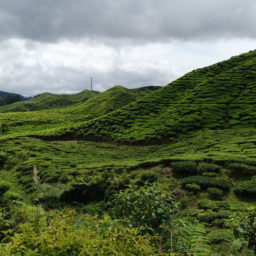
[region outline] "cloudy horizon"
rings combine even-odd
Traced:
[[[164,85],[194,69],[210,65],[256,48],[256,29],[253,25],[256,21],[256,2],[252,0],[242,2],[238,0],[196,0],[185,1],[163,0],[158,1],[150,0],[78,0],[74,1],[66,0],[45,1],[33,0],[12,0],[8,1],[0,0],[0,91],[6,91],[18,93],[29,96],[45,92],[60,93],[75,93],[90,87],[90,76],[94,76],[94,90],[104,91],[115,85],[122,85],[129,88],[151,85]]]

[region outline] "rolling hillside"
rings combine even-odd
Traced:
[[[84,102],[78,103],[68,107],[49,109],[37,111],[16,112],[10,113],[0,113],[0,126],[5,123],[9,128],[9,134],[25,133],[26,135],[31,134],[39,134],[47,132],[49,128],[68,127],[78,123],[90,120],[109,113],[118,109],[160,88],[159,87],[153,86],[136,89],[127,89],[121,86],[116,86],[102,93],[100,93]],[[52,102],[56,105],[56,100]],[[46,106],[44,104],[40,106]],[[42,99],[43,97],[38,96]]]
[[[31,98],[25,101],[20,102],[16,102],[12,104],[0,107],[0,113],[13,112],[20,112],[31,111],[47,109],[55,108],[59,108],[68,106],[73,105],[77,103],[83,102],[99,94],[99,92],[94,91],[92,92],[88,90],[85,90],[81,92],[76,94],[60,94],[62,95],[48,93],[44,93]]]
[[[171,255],[220,256],[255,256],[246,233],[240,237],[235,236],[234,230],[250,231],[255,238],[255,230],[246,222],[252,218],[255,222],[256,190],[256,130],[255,126],[256,100],[256,52],[250,52],[215,65],[191,72],[163,88],[151,87],[132,89],[116,86],[85,101],[70,106],[50,109],[0,114],[0,214],[1,220],[0,231],[0,255],[20,255],[21,249],[27,254],[40,255],[42,250],[50,244],[51,255],[56,255],[56,251],[68,255],[82,247],[88,255],[98,255],[101,248],[107,248],[106,255],[121,255],[126,249],[129,240],[129,248],[134,248],[134,242],[139,241],[145,253],[129,251],[126,255],[146,255],[164,256]],[[45,107],[45,103],[51,101],[51,96],[44,94],[39,97],[38,105]],[[94,253],[87,253],[88,248]],[[149,242],[144,244],[146,238]]]
[[[204,68],[193,71],[168,85],[154,92],[139,100],[124,107],[119,110],[86,123],[73,129],[69,135],[74,134],[90,140],[96,139],[97,140],[106,139],[114,141],[133,143],[158,142],[166,142],[171,140],[179,135],[201,129],[227,129],[245,127],[255,127],[256,121],[255,117],[256,109],[256,51],[252,51],[223,62]]]

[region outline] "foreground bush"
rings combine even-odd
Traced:
[[[141,256],[156,255],[160,255],[153,247],[155,242],[147,235],[139,235],[137,229],[124,227],[117,221],[112,221],[108,216],[101,219],[94,217],[84,217],[78,221],[74,217],[75,213],[71,211],[65,214],[55,214],[46,218],[42,218],[38,223],[39,227],[31,223],[27,223],[20,225],[20,231],[9,238],[10,241],[0,249],[0,256],[11,256],[77,256],[98,255],[107,256],[111,255],[115,256],[143,255]]]
[[[131,226],[136,227],[143,233],[147,232],[152,233],[161,233],[165,226],[171,227],[173,221],[172,216],[176,212],[177,208],[177,204],[171,196],[170,192],[162,190],[160,186],[153,184],[153,185],[142,187],[132,185],[121,193],[117,194],[112,204],[112,208],[111,212],[115,218],[121,218],[126,220]]]

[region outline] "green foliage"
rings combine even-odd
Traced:
[[[220,168],[221,167],[217,165],[212,163],[201,162],[200,164],[199,162],[198,169],[199,173],[203,174],[206,173],[214,173],[219,172]]]
[[[14,103],[15,102],[21,101],[25,99],[22,95],[12,93],[4,92],[0,91],[0,106],[2,106]]]
[[[208,209],[215,210],[227,210],[231,208],[230,206],[230,202],[220,201],[214,201],[205,199],[203,200],[198,201],[198,204],[200,208],[208,210]],[[240,206],[238,206],[239,208],[237,209],[240,209]],[[240,205],[240,202],[239,203]]]
[[[174,173],[177,175],[192,175],[197,173],[197,164],[195,162],[191,161],[183,161],[181,162],[172,162],[171,165],[173,168]]]
[[[207,189],[208,194],[211,199],[216,200],[221,200],[224,194],[222,190],[217,188],[213,188],[211,187]]]
[[[175,251],[176,251],[182,255],[190,255],[207,256],[211,256],[211,249],[209,245],[208,244],[208,240],[206,234],[206,230],[204,226],[202,224],[198,223],[192,223],[184,221],[182,223],[183,225],[179,228],[178,233],[175,238]]]
[[[217,230],[212,230],[207,236],[208,239],[211,244],[215,244],[227,242],[232,242],[230,241],[234,240],[233,230],[229,229],[215,229]]]
[[[8,133],[7,132],[9,131],[9,128],[7,124],[2,124],[0,127],[0,134],[4,135]]]
[[[54,213],[47,217],[47,219],[43,218],[38,224],[41,228],[39,233],[32,224],[28,223],[21,224],[19,228],[19,232],[9,237],[10,242],[9,242],[0,249],[0,255],[11,256],[29,255],[34,256],[50,256],[93,255],[114,255],[118,256],[139,255],[159,255],[153,247],[154,241],[149,238],[149,236],[143,236],[139,235],[136,229],[123,227],[117,222],[111,220],[106,216],[102,219],[95,217],[84,217],[78,223],[74,217],[75,213],[71,211],[67,213],[59,214]]]
[[[0,168],[3,167],[3,166],[7,159],[7,157],[5,153],[0,151]]]
[[[197,184],[201,186],[201,188],[206,188],[213,187],[221,189],[225,191],[228,191],[230,188],[230,184],[227,180],[220,178],[211,178],[203,176],[189,176],[191,177],[184,178],[181,182],[181,183],[184,187],[188,184]]]
[[[158,177],[158,176],[155,172],[149,171],[145,171],[147,172],[142,172],[140,176],[139,175],[139,180],[135,183],[138,185],[144,185],[146,183],[153,183],[157,181]]]
[[[21,201],[23,200],[22,196],[18,193],[17,192],[7,191],[5,194],[5,198],[9,201]]]
[[[231,163],[228,165],[228,169],[230,169],[232,174],[232,175],[237,176],[244,176],[242,175],[251,176],[256,175],[256,166],[252,166],[242,163]]]
[[[91,184],[77,184],[73,185],[70,189],[65,190],[60,196],[60,200],[67,203],[88,203],[103,200],[105,195],[105,185],[103,181],[104,180],[98,180],[98,181]]]
[[[0,184],[0,197],[2,197],[6,191],[7,192],[10,188],[10,184],[6,182],[1,181]]]
[[[235,224],[234,231],[234,235],[238,238],[243,238],[247,241],[247,245],[249,249],[253,249],[254,251],[255,256],[256,254],[256,212],[255,208],[250,208],[246,214],[239,218],[239,217],[234,218],[233,220]]]
[[[239,197],[244,198],[253,198],[256,194],[256,176],[255,176],[251,178],[251,180],[244,181],[236,183],[234,189],[235,194]]]
[[[200,185],[194,183],[192,184],[187,184],[185,185],[185,189],[192,192],[199,192],[201,189]]]
[[[177,210],[177,204],[171,196],[171,193],[164,190],[158,185],[154,184],[149,186],[139,187],[134,185],[130,185],[127,189],[117,194],[113,202],[111,202],[112,209],[111,210],[112,215],[116,218],[121,218],[126,220],[128,224],[138,228],[143,233],[147,232],[160,234],[166,229],[170,228],[173,224],[173,219],[174,214]]]
[[[223,223],[219,223],[219,221],[224,219],[228,219],[230,216],[231,215],[229,211],[225,211],[223,210],[215,211],[209,210],[199,214],[198,217],[200,221],[205,222],[209,224],[215,225],[213,224],[215,223],[220,224],[224,224]]]

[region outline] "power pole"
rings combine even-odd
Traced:
[[[93,91],[93,77],[91,77],[91,91]]]

